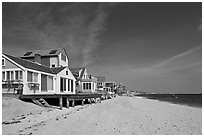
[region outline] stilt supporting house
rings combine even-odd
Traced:
[[[75,100],[72,100],[72,107],[76,106],[75,105]]]
[[[82,103],[82,107],[84,104],[85,98],[84,100],[83,98]]]
[[[59,104],[61,110],[63,106],[63,98],[61,96],[59,99]]]
[[[66,107],[69,108],[69,100],[70,99],[66,98]]]
[[[101,103],[101,98],[99,98],[99,103]]]
[[[57,94],[51,95],[46,95],[40,94],[42,95],[21,95],[19,98],[23,100],[26,99],[30,99],[34,101],[34,103],[37,102],[37,104],[40,100],[41,102],[38,104],[45,104],[42,106],[47,107],[53,107],[44,101],[42,103],[42,99],[43,100],[50,99],[54,99],[58,100],[59,107],[61,110],[63,106],[66,106],[68,109],[70,105],[70,100],[71,102],[71,106],[75,107],[75,101],[82,101],[82,105],[84,105],[86,98],[90,103],[95,102],[96,104],[96,100],[99,99],[99,103],[101,100],[100,100],[102,95],[100,94],[81,94],[67,95],[59,94],[61,95]],[[67,103],[63,105],[63,98],[64,100],[65,98],[64,102],[66,102]]]

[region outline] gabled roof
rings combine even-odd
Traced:
[[[82,78],[82,77],[84,73],[86,68],[70,68],[70,70],[75,77]],[[80,70],[82,70],[81,73],[82,74],[79,74]],[[78,77],[78,75],[79,75],[79,76]]]
[[[105,82],[105,76],[94,76],[96,77],[98,82]]]
[[[34,57],[35,54],[38,54],[42,56],[42,57],[47,56],[56,56],[60,54],[62,50],[64,50],[67,57],[68,57],[66,50],[63,48],[59,48],[55,49],[49,49],[35,50],[31,50],[26,52],[21,55],[21,58],[25,58]]]
[[[62,71],[62,70],[66,68],[67,67],[56,67],[54,68],[50,68],[53,72],[53,73],[57,74]]]
[[[52,74],[56,74],[63,70],[65,67],[55,68],[51,68],[41,65],[38,64],[34,62],[30,61],[20,58],[16,57],[6,54],[4,54],[4,55],[18,64],[24,67],[25,68],[31,69],[39,71],[48,73]]]

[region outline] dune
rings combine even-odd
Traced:
[[[68,109],[63,107],[63,110],[54,109],[42,110],[40,114],[35,112],[33,115],[29,115],[18,123],[8,124],[2,124],[3,134],[25,134],[48,135],[139,135],[184,135],[202,135],[202,109],[179,105],[166,102],[162,102],[155,100],[146,99],[137,97],[123,97],[117,97],[110,100],[106,100],[96,104],[72,107]],[[8,130],[12,128],[16,130]]]

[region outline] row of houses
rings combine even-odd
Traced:
[[[59,48],[61,49],[56,49],[36,50],[26,52],[19,57],[17,57],[2,53],[2,93],[14,93],[28,95],[36,94],[34,95],[47,94],[72,94],[89,93],[104,92],[108,92],[113,94],[119,92],[120,90],[124,90],[124,86],[122,84],[118,84],[114,82],[106,82],[105,77],[101,76],[94,76],[88,73],[87,68],[70,68],[69,63],[69,58],[67,53],[64,48]]]

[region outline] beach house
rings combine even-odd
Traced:
[[[24,59],[41,64],[42,65],[52,68],[55,67],[68,67],[69,65],[69,60],[68,55],[65,49],[66,48],[60,48],[56,49],[52,49],[36,50],[31,50],[26,52],[21,55],[21,58]]]
[[[6,54],[2,54],[2,92],[7,93],[31,94],[75,94],[75,83],[76,79],[75,78],[69,69],[68,62],[69,60],[65,49],[52,49],[48,50],[39,50],[29,51],[24,54],[20,57],[16,57],[11,55]]]
[[[97,86],[98,90],[104,90],[105,84],[105,77],[103,76],[94,76],[96,77],[98,82],[97,81]]]
[[[113,93],[114,93],[116,89],[116,84],[117,86],[116,82],[112,81],[106,81],[105,84],[105,89]]]
[[[96,92],[97,88],[97,78],[89,74],[88,75],[87,68],[70,68],[71,71],[75,77],[77,81],[76,82],[76,91],[79,93],[91,93]]]

